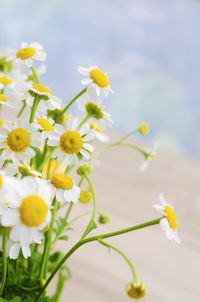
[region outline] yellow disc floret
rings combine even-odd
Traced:
[[[170,228],[171,228],[175,231],[177,230],[178,222],[177,217],[174,210],[173,209],[170,205],[166,205],[168,206],[165,206],[164,211],[165,216],[168,221]]]
[[[36,227],[44,223],[46,219],[48,211],[48,207],[46,203],[43,199],[36,195],[30,195],[23,199],[19,209],[20,213],[20,216],[22,223],[29,227]]]
[[[38,83],[33,83],[32,86],[33,90],[39,93],[40,94],[52,94],[52,92],[49,88]]]
[[[0,95],[0,101],[6,103],[7,101],[7,97],[5,95],[1,94]]]
[[[132,282],[128,284],[126,290],[127,294],[130,298],[139,299],[143,298],[147,293],[147,286],[143,283],[136,281],[134,282]]]
[[[141,123],[139,126],[138,131],[141,133],[139,134],[146,135],[149,133],[149,127],[147,123]]]
[[[21,128],[16,128],[8,133],[7,140],[7,144],[10,149],[15,152],[21,152],[25,150],[29,147],[30,143],[30,136],[29,132],[25,129]]]
[[[88,190],[81,190],[79,200],[82,204],[86,204],[90,202],[92,197],[91,192]]]
[[[68,190],[72,189],[73,185],[73,180],[70,176],[60,173],[55,174],[52,178],[51,181],[51,182],[54,186],[55,187],[58,189]]]
[[[2,188],[3,184],[3,176],[0,172],[0,188]]]
[[[92,69],[89,74],[90,77],[95,84],[102,88],[108,87],[110,84],[109,78],[108,77],[104,72],[99,69]]]
[[[32,58],[36,53],[36,49],[32,47],[28,47],[26,48],[22,48],[17,51],[16,56],[18,59],[25,60]]]
[[[91,122],[90,125],[90,129],[95,130],[97,132],[102,133],[103,132],[101,127],[100,127],[96,124],[93,122]]]
[[[1,77],[0,78],[0,83],[5,86],[8,85],[10,85],[12,83],[11,79],[5,76]]]
[[[67,131],[61,135],[60,140],[60,146],[62,150],[66,153],[73,154],[77,154],[82,148],[83,144],[83,140],[81,135],[76,131]]]
[[[4,120],[2,119],[0,119],[0,126],[1,128],[4,124]]]
[[[40,125],[43,130],[48,132],[49,131],[54,131],[54,128],[52,124],[45,118],[37,118],[37,121],[39,125]]]

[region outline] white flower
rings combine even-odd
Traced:
[[[42,231],[49,223],[51,219],[51,213],[50,211],[53,191],[47,181],[31,177],[25,177],[21,180],[14,178],[10,182],[10,186],[4,194],[4,200],[6,200],[6,205],[2,204],[0,206],[0,213],[1,225],[5,227],[10,227],[11,229],[9,233],[9,239],[16,243],[10,250],[10,257],[16,259],[18,256],[20,248],[22,248],[22,253],[26,259],[30,254],[30,244],[33,243],[41,244],[43,237]]]
[[[170,240],[174,240],[178,243],[180,243],[180,240],[177,232],[178,222],[176,214],[172,205],[165,201],[165,200],[162,194],[160,194],[159,198],[160,204],[156,204],[153,206],[159,213],[163,215],[163,217],[160,222],[161,228],[166,234],[167,238]]]
[[[78,72],[88,77],[81,81],[83,85],[85,85],[87,86],[87,90],[89,94],[93,94],[93,91],[95,91],[97,96],[100,97],[104,98],[108,96],[109,94],[109,92],[115,92],[111,89],[110,85],[110,81],[107,75],[107,73],[105,73],[96,66],[90,66],[89,68],[85,68],[80,66],[78,68]]]
[[[71,118],[68,122],[63,125],[56,124],[54,127],[54,132],[49,133],[47,145],[56,147],[52,154],[52,157],[57,159],[60,163],[66,160],[69,165],[76,160],[78,155],[82,155],[84,158],[89,159],[93,150],[93,146],[87,143],[92,140],[94,136],[90,131],[88,123],[86,124],[78,131],[78,119],[71,120]]]
[[[26,101],[27,105],[31,107],[33,104],[34,99],[35,95],[39,95],[41,101],[39,105],[41,107],[37,110],[40,110],[40,112],[45,112],[49,109],[50,110],[57,109],[61,109],[62,101],[62,100],[57,97],[53,95],[51,89],[38,83],[33,83],[30,85],[29,83],[29,92],[26,97]]]
[[[78,201],[80,194],[80,189],[78,186],[74,185],[74,183],[73,179],[69,176],[62,173],[55,173],[51,179],[51,183],[52,185],[56,190],[56,199],[60,202],[62,203],[67,202],[72,202],[76,203]]]
[[[20,162],[20,161],[25,162],[31,159],[35,155],[35,151],[31,147],[40,147],[41,145],[40,133],[35,128],[34,124],[29,124],[28,121],[20,119],[15,119],[13,123],[8,121],[4,123],[4,127],[0,127],[0,148],[2,151],[1,158],[4,160],[10,160]]]
[[[109,141],[109,137],[105,134],[103,132],[102,128],[95,123],[93,121],[92,123],[91,121],[90,126],[91,131],[94,135],[100,142],[107,143]]]
[[[157,144],[156,142],[153,146],[153,148],[149,150],[148,148],[145,152],[145,159],[141,166],[140,167],[139,171],[141,172],[145,172],[147,169],[152,160],[154,159],[157,153],[157,150],[159,146],[158,142]]]
[[[32,67],[33,63],[33,59],[40,61],[44,61],[46,58],[46,53],[43,48],[43,46],[36,42],[30,43],[21,42],[21,48],[16,51],[16,52],[9,56],[8,60],[13,60],[14,58],[16,62],[20,61],[24,62],[27,67]]]

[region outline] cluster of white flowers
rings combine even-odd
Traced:
[[[0,105],[1,109],[0,130],[0,150],[1,154],[0,169],[0,222],[2,227],[9,228],[9,239],[7,245],[7,253],[10,258],[17,259],[20,249],[26,259],[31,253],[30,247],[32,243],[40,244],[43,239],[43,231],[50,222],[52,205],[54,199],[61,203],[78,202],[80,194],[80,188],[75,184],[75,180],[65,172],[71,165],[79,166],[82,162],[91,160],[91,156],[95,139],[106,143],[110,138],[103,132],[112,122],[110,115],[106,112],[102,99],[108,96],[109,92],[113,92],[107,74],[94,65],[88,69],[79,67],[79,71],[89,77],[81,82],[88,87],[83,92],[77,103],[81,113],[79,118],[73,118],[65,108],[62,100],[54,95],[49,87],[41,84],[38,78],[38,74],[43,73],[46,69],[44,64],[33,67],[34,60],[41,62],[45,60],[46,54],[42,46],[38,43],[22,43],[19,50],[0,50]],[[56,162],[56,168],[63,166],[60,172],[55,169],[54,174],[44,176],[44,170],[47,170],[53,161]],[[38,157],[43,158],[38,165]],[[0,246],[2,246],[2,237],[0,237]]]
[[[1,155],[0,168],[0,222],[2,227],[9,228],[7,251],[8,256],[13,259],[17,259],[20,249],[26,259],[31,253],[30,247],[32,243],[40,244],[43,239],[43,231],[51,221],[51,211],[54,199],[63,204],[78,201],[80,196],[80,188],[75,184],[75,180],[67,172],[73,166],[78,167],[83,161],[91,161],[95,139],[106,143],[110,139],[104,132],[112,123],[112,119],[105,109],[104,100],[113,91],[110,86],[110,81],[107,74],[94,65],[88,68],[79,67],[77,71],[86,76],[81,83],[87,87],[65,106],[62,100],[53,94],[51,89],[40,83],[38,75],[46,70],[43,63],[35,68],[32,60],[45,61],[46,54],[42,46],[38,43],[22,43],[21,48],[17,50],[0,51],[0,105],[1,109],[0,130],[0,149]],[[68,109],[76,99],[80,110],[80,117],[73,117],[69,114]],[[164,218],[162,228],[166,227],[166,221],[170,221],[171,230],[176,230],[176,223]],[[173,219],[172,208],[168,207],[162,214]],[[53,161],[57,164],[53,174],[49,172]],[[148,128],[143,124],[139,131],[148,132]],[[168,232],[167,236],[172,239],[172,232]],[[146,156],[147,162],[154,156]],[[43,174],[46,168],[46,175]],[[2,236],[0,240],[2,246]],[[57,167],[62,168],[58,171]]]

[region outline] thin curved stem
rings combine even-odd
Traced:
[[[19,112],[18,113],[17,118],[19,118],[23,112],[26,107],[26,102],[24,99],[22,102],[23,104]]]
[[[8,228],[5,228],[3,232],[3,236],[2,253],[2,276],[0,292],[0,296],[2,296],[4,289],[6,281],[7,271],[7,263],[6,246],[7,240]]]
[[[50,276],[47,280],[45,284],[40,291],[34,302],[37,302],[39,298],[51,282],[54,277],[59,270],[62,266],[69,258],[72,254],[82,246],[87,243],[95,241],[98,241],[107,238],[112,237],[123,234],[140,229],[159,224],[162,218],[164,217],[159,217],[161,218],[154,219],[138,225],[126,228],[116,231],[104,234],[81,239],[69,250],[56,266]]]
[[[90,120],[90,115],[87,114],[85,117],[84,119],[83,117],[83,119],[80,123],[77,128],[77,130],[80,130],[83,125],[88,121],[89,118]]]
[[[64,108],[61,113],[62,116],[71,106],[77,99],[87,91],[87,88],[85,88],[77,94]]]
[[[31,109],[30,117],[29,122],[32,123],[34,119],[37,108],[39,103],[40,99],[39,95],[35,95],[34,101]]]
[[[96,213],[96,196],[94,187],[88,175],[87,174],[86,172],[84,175],[87,182],[88,182],[92,196],[93,202],[93,209],[91,217],[89,222],[81,238],[82,239],[84,239],[90,231],[93,223],[94,223],[94,221]]]
[[[133,281],[137,281],[137,276],[136,271],[132,263],[128,257],[120,250],[114,246],[111,245],[104,241],[100,239],[98,240],[99,242],[100,243],[108,248],[113,250],[118,253],[118,254],[122,256],[122,257],[127,263],[131,271],[133,277]]]

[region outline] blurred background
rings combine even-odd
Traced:
[[[87,0],[36,0],[32,1],[26,0],[1,0],[1,27],[0,46],[18,48],[21,41],[37,41],[43,44],[48,53],[48,72],[45,76],[45,82],[53,88],[56,94],[68,100],[79,90],[81,77],[76,70],[78,65],[88,66],[94,64],[107,71],[111,79],[112,88],[117,92],[108,101],[108,106],[115,122],[115,127],[122,131],[127,131],[133,129],[142,121],[148,122],[152,130],[149,139],[155,141],[159,141],[162,147],[199,158],[200,140],[196,134],[199,128],[200,112],[200,62],[199,58],[200,48],[199,32],[200,22],[200,1],[196,0],[103,0],[99,1]]]

